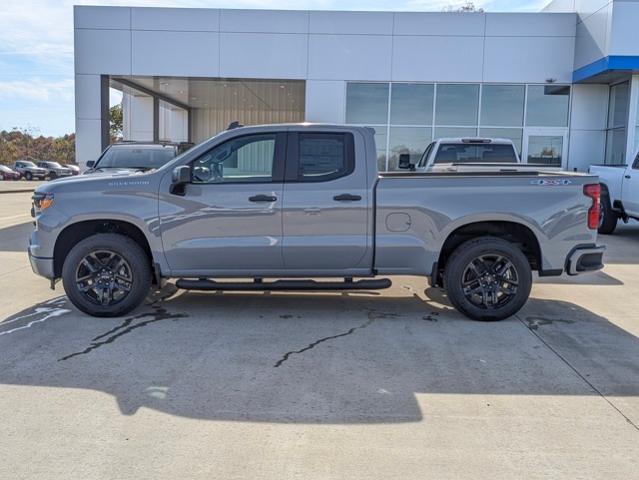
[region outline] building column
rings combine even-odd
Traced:
[[[76,137],[75,146],[76,150],[75,155],[76,163],[83,169],[88,160],[96,160],[102,152],[102,106],[101,102],[102,94],[101,90],[102,82],[100,75],[86,74],[75,74],[75,125]]]

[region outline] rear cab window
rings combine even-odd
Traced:
[[[434,164],[451,163],[517,163],[517,158],[513,146],[506,144],[470,144],[448,143],[441,143],[434,160]]]

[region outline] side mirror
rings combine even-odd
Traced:
[[[172,172],[172,182],[170,190],[172,194],[180,195],[184,195],[185,185],[191,182],[191,169],[189,166],[183,165],[174,168]]]
[[[410,155],[406,153],[399,155],[399,161],[398,165],[399,169],[405,169],[414,170],[414,166],[411,162],[410,159]]]
[[[94,160],[90,160],[86,162],[86,166],[88,169],[93,168],[96,162]]]

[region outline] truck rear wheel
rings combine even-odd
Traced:
[[[80,311],[98,317],[111,317],[123,315],[133,310],[142,303],[149,291],[152,279],[151,271],[147,255],[137,243],[128,237],[117,234],[106,233],[94,235],[83,240],[73,247],[65,259],[62,271],[63,285],[69,299]]]
[[[612,234],[616,228],[618,221],[618,215],[612,208],[608,192],[605,188],[602,189],[600,201],[601,205],[600,218],[599,223],[598,232],[602,234]]]
[[[484,321],[495,321],[507,318],[519,311],[528,299],[532,285],[532,273],[527,258],[517,246],[503,239],[486,236],[467,241],[455,249],[447,263],[444,275],[444,284],[449,298],[454,307],[469,318]]]

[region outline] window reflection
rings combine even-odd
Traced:
[[[411,163],[416,164],[418,163],[426,147],[432,140],[431,128],[399,127],[391,127],[390,132],[390,145],[389,170],[394,170],[398,169],[399,155],[406,154],[410,154]]]
[[[347,83],[346,108],[346,122],[353,124],[386,124],[388,121],[388,114],[389,84],[385,83]]]
[[[435,139],[446,138],[460,138],[477,137],[477,129],[473,128],[441,127],[436,127],[435,130]]]
[[[522,85],[484,85],[482,89],[481,114],[481,119],[480,124],[490,126],[519,126],[523,125],[525,87]]]
[[[542,164],[550,166],[561,166],[562,162],[563,137],[559,136],[530,136],[528,140],[528,152],[527,159],[528,163],[537,164]]]
[[[436,115],[436,125],[477,125],[477,120],[479,97],[479,85],[475,84],[437,84]]]
[[[547,126],[566,127],[568,122],[568,111],[570,90],[570,86],[556,86],[530,85],[528,91],[526,121],[526,126]]]
[[[397,83],[391,85],[391,125],[432,125],[434,85],[430,84],[407,84]]]

